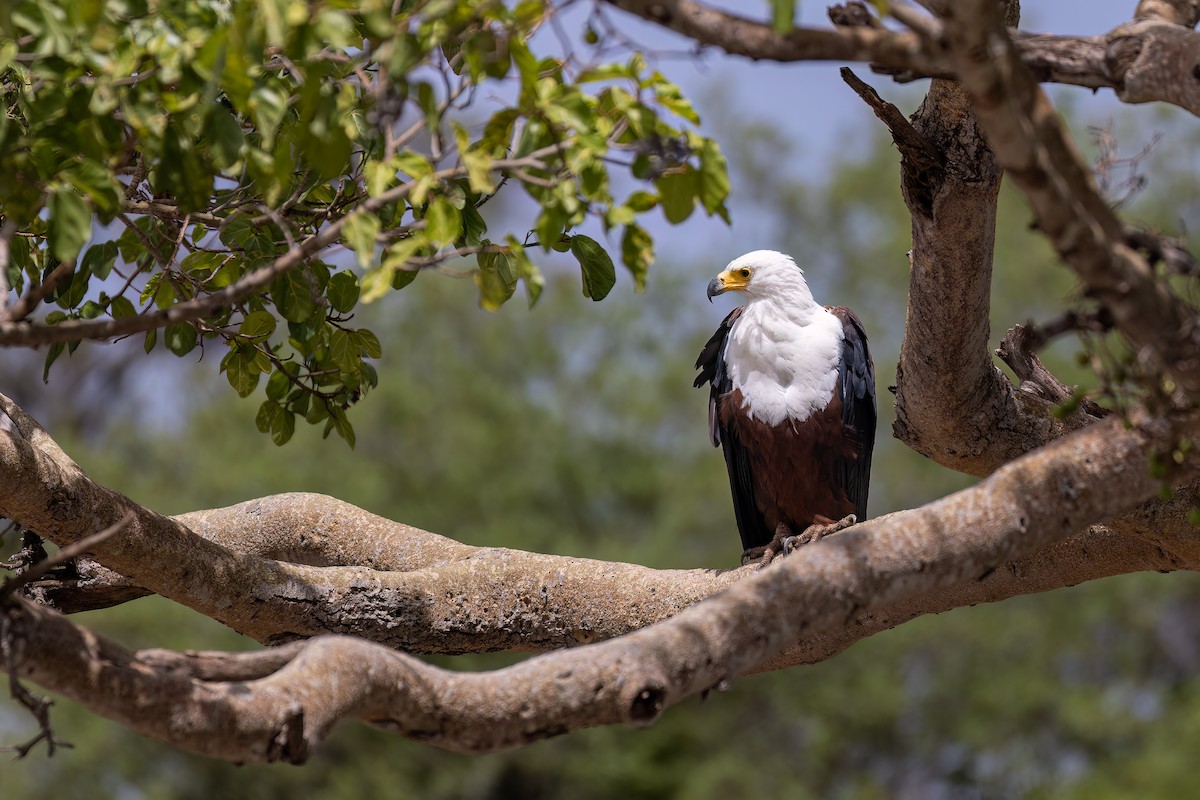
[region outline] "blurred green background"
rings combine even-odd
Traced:
[[[362,320],[384,340],[380,388],[352,412],[359,447],[321,439],[305,425],[282,450],[254,429],[255,401],[238,402],[216,374],[217,358],[144,358],[139,343],[81,349],[41,385],[41,353],[0,353],[0,387],[33,412],[95,479],[167,514],[228,504],[275,492],[305,490],[335,495],[380,514],[473,543],[673,567],[732,566],[740,554],[722,458],[706,441],[706,393],[691,389],[694,356],[729,306],[704,303],[705,282],[733,256],[762,246],[794,253],[822,303],[851,305],[867,322],[877,365],[881,411],[871,502],[872,514],[918,505],[969,483],[892,441],[890,395],[906,306],[908,222],[896,184],[896,154],[888,141],[869,129],[846,132],[845,147],[823,181],[803,181],[778,168],[795,155],[796,138],[753,120],[708,118],[730,156],[735,196],[733,229],[698,221],[684,228],[703,259],[678,257],[663,239],[647,292],[637,297],[625,276],[605,303],[588,302],[565,267],[531,312],[512,302],[496,315],[477,310],[473,283],[427,273],[400,295],[367,309]],[[727,692],[685,702],[648,730],[588,730],[514,752],[477,757],[446,753],[355,724],[344,725],[304,767],[232,765],[176,752],[60,700],[53,709],[55,730],[75,746],[47,760],[41,748],[21,762],[0,761],[0,796],[14,798],[359,797],[476,798],[987,797],[1183,797],[1192,791],[1195,744],[1200,731],[1200,580],[1185,574],[1125,576],[1057,592],[924,618],[863,642],[824,664],[739,680]],[[1073,282],[1034,233],[1019,199],[1006,189],[1002,198],[993,316],[994,339],[1014,322],[1053,316],[1072,298]],[[1142,127],[1116,131],[1122,151],[1136,152],[1155,129],[1168,133],[1142,169],[1151,179],[1131,215],[1172,231],[1199,215],[1195,162],[1200,139],[1175,116],[1148,114]],[[256,646],[209,620],[156,597],[76,618],[132,647],[235,648]],[[10,700],[0,701],[0,742],[15,743],[34,733],[33,721]],[[1073,358],[1079,343],[1060,342],[1046,358],[1070,383],[1087,381]],[[458,669],[483,669],[513,660],[501,655],[437,660]]]

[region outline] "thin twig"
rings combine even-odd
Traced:
[[[53,555],[33,565],[20,575],[0,583],[0,650],[9,679],[10,693],[13,699],[28,710],[38,723],[38,733],[28,741],[18,745],[0,747],[0,752],[15,752],[18,758],[25,758],[39,742],[46,742],[48,756],[53,756],[58,747],[72,747],[70,743],[61,740],[56,737],[50,724],[49,712],[52,702],[47,698],[38,697],[25,688],[17,677],[16,649],[7,608],[13,596],[23,587],[44,576],[54,568],[79,556],[125,529],[134,519],[134,513],[127,511],[116,524],[61,549]]]
[[[11,241],[17,230],[17,223],[9,217],[0,226],[0,321],[8,320],[8,295],[10,288],[7,277],[7,270],[11,256]]]
[[[0,320],[4,323],[17,322],[24,319],[30,313],[52,292],[63,278],[73,272],[76,264],[76,259],[71,259],[59,263],[43,282],[36,284],[30,288],[26,295],[18,299],[8,310],[7,319]]]

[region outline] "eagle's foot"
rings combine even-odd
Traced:
[[[789,551],[785,549],[784,542],[790,538],[794,538],[792,531],[785,523],[779,523],[776,528],[774,536],[771,542],[765,546],[750,548],[744,551],[741,561],[742,565],[757,562],[756,570],[761,570],[772,562],[776,557]]]
[[[790,554],[800,547],[805,545],[814,543],[825,536],[838,532],[853,525],[857,522],[856,515],[850,514],[838,521],[827,524],[812,524],[802,533],[798,535],[785,537],[781,543],[783,554]]]

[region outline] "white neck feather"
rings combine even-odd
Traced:
[[[802,279],[799,287],[787,295],[752,297],[730,331],[725,357],[733,388],[740,389],[750,416],[774,427],[787,419],[801,423],[815,412],[827,406],[836,387],[844,333],[841,320],[814,302]]]

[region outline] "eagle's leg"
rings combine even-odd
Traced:
[[[854,525],[857,521],[856,515],[851,514],[837,521],[827,524],[815,523],[809,526],[804,532],[797,536],[789,536],[784,538],[781,543],[783,554],[789,554],[804,545],[813,543],[826,536]]]

